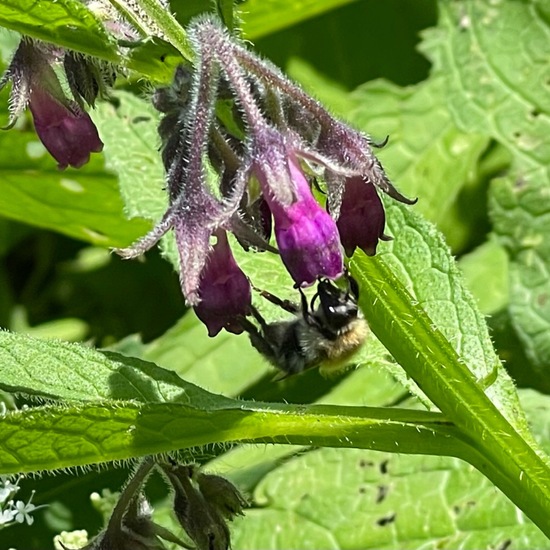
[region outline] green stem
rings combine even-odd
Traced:
[[[374,333],[427,396],[462,433],[461,438],[471,442],[470,447],[478,452],[463,457],[485,474],[550,537],[550,471],[545,463],[492,403],[452,346],[395,276],[382,257],[368,258],[356,254],[351,263],[352,273],[360,283],[363,292],[361,306]]]
[[[154,29],[160,31],[160,37],[164,39],[175,47],[187,61],[193,62],[194,58],[193,51],[189,44],[185,31],[172,14],[159,3],[158,0],[135,0],[135,4],[139,7],[142,13],[133,6],[128,6],[124,0],[109,0],[113,5],[124,12],[132,14],[133,19],[138,18],[141,22],[140,26],[154,33]],[[145,14],[146,20],[143,19]]]

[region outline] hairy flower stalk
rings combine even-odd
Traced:
[[[202,17],[191,23],[187,31],[197,56],[193,69],[178,68],[173,87],[158,90],[153,103],[165,115],[159,126],[170,201],[166,214],[151,232],[131,247],[117,251],[125,258],[135,257],[149,249],[170,229],[174,228],[181,264],[180,276],[183,293],[213,336],[223,329],[240,332],[239,319],[250,313],[249,284],[231,254],[225,232],[232,232],[245,249],[274,250],[268,241],[273,226],[277,251],[297,287],[310,286],[320,278],[337,279],[344,271],[344,250],[349,256],[357,248],[374,255],[379,239],[384,240],[385,213],[377,191],[383,192],[402,202],[413,204],[393,187],[373,152],[371,139],[332,117],[321,105],[283,75],[275,66],[259,58],[233,37],[214,19]],[[233,104],[233,122],[215,116],[215,108],[218,98]],[[317,202],[312,191],[313,180],[320,179],[327,192],[326,209]],[[210,240],[214,234],[219,239],[213,249]],[[214,170],[216,178],[206,176]]]

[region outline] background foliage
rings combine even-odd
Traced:
[[[398,0],[326,1],[248,0],[242,4],[244,34],[256,47],[337,113],[379,140],[390,134],[390,144],[379,153],[390,177],[405,195],[420,197],[415,209],[442,231],[488,324],[498,353],[518,385],[521,404],[537,441],[549,450],[548,408],[550,336],[549,221],[550,9],[544,0],[459,2]],[[40,397],[92,399],[123,397],[136,399],[136,416],[160,415],[168,427],[159,439],[184,438],[189,427],[169,424],[190,399],[210,399],[197,388],[193,397],[169,374],[160,386],[154,365],[139,362],[142,377],[130,378],[137,360],[155,363],[212,392],[247,399],[280,403],[422,407],[407,391],[411,384],[373,335],[361,358],[361,367],[333,380],[323,380],[316,371],[278,383],[244,337],[225,334],[209,340],[203,327],[185,310],[174,269],[155,252],[143,262],[124,262],[107,252],[108,247],[125,245],[142,234],[164,210],[163,174],[155,149],[157,116],[146,100],[147,87],[133,77],[92,114],[105,144],[105,153],[80,170],[59,172],[36,138],[30,120],[22,120],[14,130],[0,134],[0,326],[36,337],[80,341],[111,350],[110,354],[21,340],[4,335],[0,347],[1,386],[14,390],[33,387]],[[316,449],[297,439],[294,445],[208,447],[194,458],[227,475],[251,496],[253,508],[233,526],[233,548],[539,548],[550,547],[548,539],[485,478],[465,462],[447,457],[388,454],[362,449]],[[393,206],[388,211],[389,230],[396,241],[380,245],[380,252],[414,293],[440,329],[466,356],[481,357],[480,379],[495,361],[480,315],[464,326],[461,303],[470,304],[446,275],[455,276],[437,234],[422,221]],[[23,482],[24,490],[36,489],[35,503],[49,503],[32,527],[17,526],[1,531],[2,546],[33,550],[47,548],[56,532],[81,528],[97,532],[103,518],[91,508],[90,493],[118,489],[128,472],[112,467],[75,476],[68,473]],[[130,65],[158,83],[169,81],[177,57],[159,40],[134,53]],[[86,42],[91,52],[111,59],[117,53],[100,40],[86,40],[98,30],[70,11],[57,31],[60,43],[75,47]],[[290,285],[272,260],[243,257],[241,263],[273,292],[288,293]],[[64,467],[72,450],[63,439],[64,454],[50,441],[50,454],[28,458],[28,469]],[[112,415],[112,435],[132,411],[89,404],[85,415],[90,422]],[[171,2],[180,22],[210,7],[210,1]],[[25,1],[0,1],[0,23],[12,27],[15,15],[26,12]],[[15,445],[20,423],[2,422],[0,438]],[[120,439],[104,435],[105,447],[89,451],[115,458]],[[21,20],[20,31],[58,24],[60,14],[46,22]],[[50,364],[51,377],[39,379],[35,365]],[[54,425],[71,414],[66,408],[50,418]],[[156,503],[158,516],[169,522],[163,502]],[[84,32],[67,32],[67,16]],[[523,415],[515,409],[508,415],[521,427]],[[14,42],[6,33],[5,62]],[[174,246],[168,238],[162,247],[169,258]],[[92,374],[85,367],[91,360],[98,368]],[[509,387],[499,378],[496,393]],[[6,119],[6,91],[0,105]],[[141,399],[154,405],[139,410]],[[336,418],[328,431],[339,432]],[[228,399],[227,410],[239,407]]]

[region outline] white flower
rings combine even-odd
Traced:
[[[1,512],[0,513],[0,526],[8,523],[12,522],[16,513],[16,511],[10,508],[9,508]]]
[[[18,481],[19,483],[19,477],[15,484],[10,481],[8,476],[0,476],[0,504],[3,504],[5,502],[19,490]]]
[[[15,506],[16,510],[15,521],[22,523],[26,521],[28,525],[32,525],[34,518],[30,515],[36,508],[30,501],[26,504],[22,501],[16,501]]]
[[[32,525],[34,518],[30,514],[36,510],[41,508],[46,505],[36,506],[31,503],[32,499],[34,495],[34,491],[33,491],[29,500],[26,504],[22,501],[17,501],[15,504],[15,521],[22,523],[26,521],[28,525]]]

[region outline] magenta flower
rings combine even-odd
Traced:
[[[199,288],[199,294],[200,302],[194,308],[195,312],[200,320],[207,326],[209,337],[217,335],[224,327],[227,331],[238,334],[243,331],[238,321],[239,317],[249,313],[251,302],[251,290],[249,281],[237,264],[233,256],[224,230],[218,229],[214,234],[218,240],[208,255],[205,266],[202,272]]]
[[[339,217],[336,223],[340,234],[340,239],[348,257],[352,255],[357,246],[367,254],[371,256],[375,254],[379,239],[388,240],[384,235],[385,217],[384,208],[374,185],[359,176],[348,178],[345,184]]]
[[[285,266],[298,286],[307,286],[312,284],[320,277],[335,279],[343,273],[343,259],[338,230],[333,219],[317,202],[313,196],[306,178],[299,165],[298,160],[293,153],[289,152],[286,161],[288,170],[296,198],[290,205],[286,206],[273,197],[272,190],[261,171],[257,170],[264,196],[273,215],[275,235],[280,255]]]

